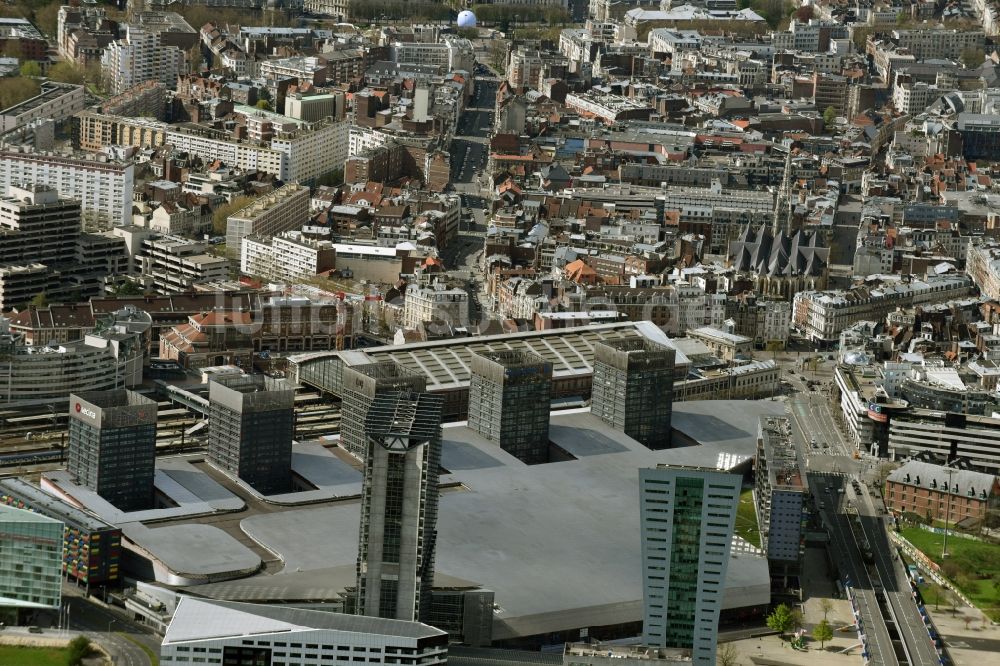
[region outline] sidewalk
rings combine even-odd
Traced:
[[[966,606],[960,606],[956,614],[952,613],[950,608],[941,607],[936,612],[931,605],[927,610],[935,626],[942,637],[955,666],[978,666],[995,663],[1000,652],[1000,627],[996,626],[977,609]],[[967,629],[964,618],[971,618]]]

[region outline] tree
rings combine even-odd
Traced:
[[[38,95],[40,91],[40,85],[35,79],[23,77],[0,78],[0,108],[5,109]]]
[[[960,60],[967,69],[974,69],[982,65],[985,59],[985,53],[980,49],[971,47],[964,50],[960,56]]]
[[[833,636],[833,631],[826,619],[824,619],[814,627],[812,634],[813,639],[821,643],[821,649],[823,649],[825,642],[832,640]]]
[[[264,99],[261,99],[256,102],[256,108],[261,110],[270,111],[272,110],[270,102]]]
[[[718,645],[717,654],[717,666],[737,666],[739,663],[739,653],[734,643],[728,642]]]
[[[58,12],[62,2],[58,3],[52,3],[41,6],[35,9],[33,22],[46,34],[52,37],[56,36],[58,20]]]
[[[42,71],[40,66],[37,62],[29,60],[22,63],[20,67],[20,72],[21,76],[26,77],[37,78],[42,76]]]
[[[837,116],[836,111],[833,106],[828,106],[823,113],[823,119],[825,127],[829,127],[833,125],[836,121]]]
[[[225,235],[226,231],[228,217],[241,209],[247,205],[252,201],[252,197],[243,196],[233,198],[232,202],[218,206],[213,212],[213,230],[216,235]]]
[[[823,612],[824,616],[824,621],[826,621],[828,617],[828,613],[833,609],[833,603],[830,599],[826,598],[822,598],[820,602],[820,607]]]
[[[790,611],[791,621],[791,628],[795,630],[799,630],[803,627],[804,619],[802,612],[799,609],[795,608]]]
[[[785,604],[779,604],[774,610],[766,619],[766,623],[769,628],[778,632],[781,636],[792,628],[794,620],[792,616],[792,610]]]
[[[41,291],[32,298],[29,304],[36,307],[45,307],[48,303],[47,296],[45,292]]]
[[[866,49],[867,38],[873,33],[874,29],[871,27],[851,27],[851,35],[852,41],[855,47],[859,52],[864,53]]]
[[[66,650],[66,662],[68,666],[77,666],[82,663],[82,660],[90,656],[93,650],[90,640],[85,636],[80,635],[68,643]]]
[[[968,630],[970,625],[974,619],[972,616],[968,615],[963,615],[962,617],[962,621],[964,622],[966,630]]]
[[[793,12],[795,17],[799,22],[806,23],[814,17],[814,9],[813,5],[803,5]]]
[[[115,295],[121,296],[132,295],[144,295],[144,290],[142,286],[134,281],[129,279],[123,279],[115,284],[114,289]]]
[[[82,69],[73,63],[64,61],[55,64],[49,69],[48,78],[53,81],[75,84],[82,84],[85,80],[85,75]]]

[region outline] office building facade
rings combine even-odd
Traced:
[[[426,388],[426,378],[392,361],[385,361],[351,367],[343,369],[342,415],[341,422],[341,446],[355,456],[364,460],[368,452],[368,438],[364,427],[369,409],[376,397],[383,394],[401,391],[424,392]]]
[[[534,353],[524,351],[502,350],[476,353],[472,358],[469,397],[469,427],[484,437],[497,443],[504,450],[528,464],[546,463],[549,459],[549,422],[552,385],[552,365]]]
[[[442,399],[429,394],[401,391],[379,394],[371,404],[364,425],[368,445],[364,472],[357,572],[358,579],[356,609],[358,614],[400,620],[413,621],[426,619],[430,612],[438,506],[438,481],[441,452],[441,429]]]
[[[67,470],[79,484],[97,493],[104,499],[122,511],[150,510],[154,504],[154,470],[156,446],[157,403],[131,390],[119,389],[71,394],[69,404],[69,436]]]
[[[796,449],[791,439],[791,424],[785,417],[765,417],[760,419],[754,465],[755,484],[754,495],[757,517],[761,535],[761,546],[767,554],[772,581],[779,589],[798,588],[803,553],[803,529],[806,486]]]
[[[644,595],[644,642],[650,646],[688,649],[692,650],[692,663],[705,666],[715,666],[717,630],[741,484],[741,476],[704,468],[660,466],[639,471]]]
[[[87,588],[116,582],[119,577],[119,562],[121,551],[121,530],[19,478],[0,479],[0,504],[31,511],[40,515],[57,520],[64,524],[62,558],[62,572]]]
[[[604,341],[595,344],[591,411],[605,422],[653,450],[670,447],[675,351],[646,339],[638,337]]]
[[[291,460],[294,431],[294,390],[283,381],[260,375],[243,375],[234,377],[221,377],[210,382],[209,391],[209,460],[217,467],[236,476],[264,495],[286,493],[292,490]]]
[[[404,666],[432,666],[447,663],[448,634],[425,624],[372,618],[264,604],[253,604],[202,599],[182,595],[165,634],[160,649],[160,662],[166,666],[197,661],[228,666],[301,666],[338,663],[393,664]]]
[[[8,606],[37,609],[59,609],[61,602],[61,568],[63,537],[63,525],[60,521],[25,510],[0,504],[0,606]]]

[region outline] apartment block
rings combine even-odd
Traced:
[[[285,231],[298,229],[308,221],[310,206],[310,191],[308,187],[294,183],[289,183],[274,191],[256,199],[248,205],[228,218],[226,236],[227,252],[236,257],[242,257],[242,243],[244,238],[248,236],[268,237],[275,236]]]
[[[39,94],[16,105],[0,110],[0,132],[6,132],[26,125],[38,119],[50,119],[57,122],[65,120],[84,109],[85,101],[84,86],[50,81],[44,81]]]
[[[841,331],[860,320],[879,320],[898,308],[924,303],[942,302],[970,294],[973,287],[972,280],[962,275],[944,275],[923,280],[907,276],[881,276],[885,279],[883,285],[866,285],[846,291],[801,291],[795,294],[792,309],[792,325],[813,342],[826,346],[837,344]]]
[[[994,474],[961,469],[920,461],[910,460],[891,472],[886,479],[883,495],[887,509],[899,515],[906,513],[915,514],[924,520],[946,521],[954,525],[969,527],[981,525],[990,511],[1000,508],[1000,479]]]
[[[450,288],[441,281],[436,280],[429,283],[415,283],[408,285],[404,302],[403,315],[403,325],[408,328],[417,328],[425,322],[441,321],[454,326],[464,326],[468,321],[469,294],[464,289]]]
[[[102,69],[107,79],[112,94],[118,95],[148,80],[156,80],[167,86],[174,86],[178,75],[185,70],[185,54],[178,46],[163,44],[159,33],[150,31],[145,26],[138,24],[124,24],[123,29],[123,38],[112,42],[105,50],[101,60]]]
[[[331,242],[327,240],[316,240],[305,237],[301,232],[292,230],[272,237],[247,236],[242,241],[240,269],[242,273],[280,281],[292,281],[305,277],[311,277],[334,268],[336,252]]]
[[[975,282],[984,296],[996,300],[1000,299],[1000,243],[969,244],[966,261],[966,272]]]
[[[139,269],[140,277],[147,287],[164,294],[189,291],[197,284],[227,280],[230,276],[229,261],[224,257],[208,254],[204,243],[175,236],[151,236],[142,241],[141,250],[136,259]]]
[[[928,29],[894,30],[891,34],[891,39],[897,46],[907,49],[917,60],[934,59],[943,59],[956,60],[960,59],[964,51],[968,49],[984,52],[985,40],[985,33],[981,30],[969,30],[947,29],[942,26],[935,26]]]
[[[51,155],[2,150],[0,154],[0,192],[6,192],[11,186],[46,185],[58,191],[64,197],[81,202],[84,224],[108,227],[130,221],[135,168],[133,164],[113,161],[103,156],[96,158],[59,157]]]

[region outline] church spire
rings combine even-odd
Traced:
[[[792,151],[791,144],[789,144],[787,150],[782,180],[776,197],[772,230],[773,234],[776,238],[784,227],[790,235],[791,231],[791,187]]]

